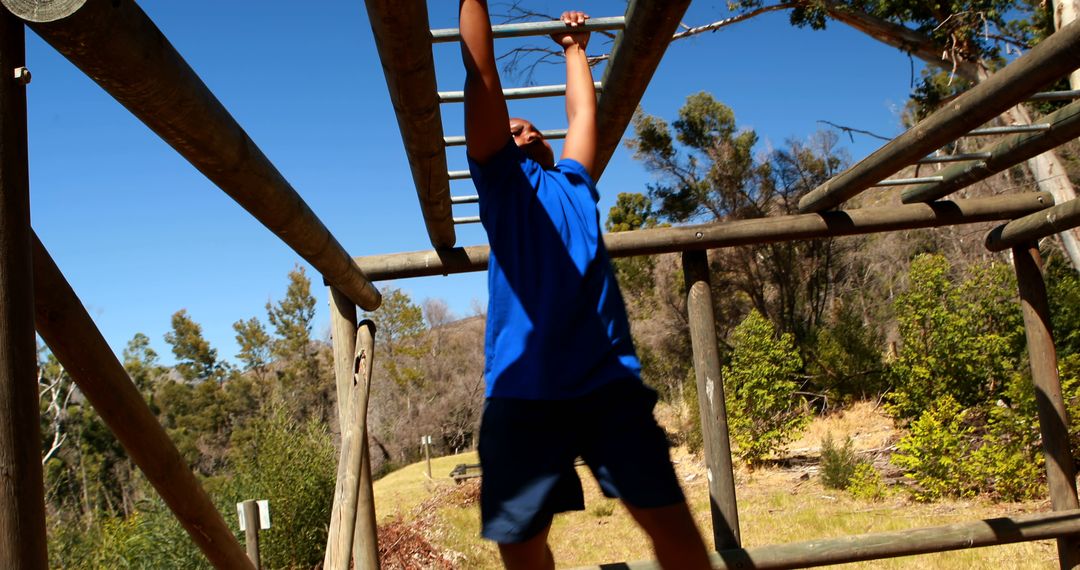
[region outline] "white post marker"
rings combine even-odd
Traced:
[[[257,500],[259,515],[259,529],[263,530],[271,528],[270,515],[268,503],[268,500]],[[243,506],[243,503],[236,503],[240,528],[241,531],[246,531],[246,523]]]

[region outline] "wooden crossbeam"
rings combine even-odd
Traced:
[[[782,216],[668,228],[658,228],[605,234],[605,244],[612,257],[622,257],[820,238],[824,238],[1012,219],[1045,209],[1053,205],[1053,198],[1045,191],[1002,196],[876,208],[866,208],[847,211]],[[487,266],[489,251],[488,245],[359,257],[355,260],[373,280],[381,280],[483,271]]]
[[[985,246],[992,251],[1001,251],[1031,241],[1035,241],[1056,234],[1061,233],[1080,226],[1080,197],[1041,211],[1033,213],[993,229],[987,236]]]
[[[216,568],[249,569],[253,567],[244,550],[147,404],[46,249],[35,235],[33,246],[34,313],[37,331],[98,414],[156,490],[194,542]]]
[[[617,37],[601,82],[604,86],[604,91],[598,102],[597,115],[598,150],[594,169],[599,179],[619,144],[681,20],[691,0],[630,0],[625,15],[625,28]]]
[[[819,212],[835,207],[898,171],[997,116],[1016,104],[1027,99],[1039,89],[1080,67],[1080,22],[1076,22],[1053,34],[1027,53],[916,125],[852,167],[816,188],[800,200],[799,207],[802,212]]]
[[[757,570],[776,570],[812,567],[999,545],[1062,537],[1080,533],[1080,509],[1049,513],[988,519],[972,522],[891,532],[873,533],[836,538],[722,551],[711,555],[713,569],[720,570],[752,569]],[[654,561],[637,561],[582,567],[575,570],[661,570],[659,564]]]
[[[914,186],[901,193],[901,200],[905,203],[923,202],[937,199],[1003,171],[1026,160],[1072,140],[1080,136],[1080,101],[1076,101],[1039,120],[1050,125],[1049,130],[1011,135],[983,149],[986,158],[969,163],[953,165],[934,173],[943,179],[939,182]]]
[[[330,232],[135,2],[128,0],[117,2],[105,0],[3,0],[3,5],[23,20],[41,37],[96,82],[192,164],[307,261],[354,302],[368,310],[376,309],[381,297]]]
[[[437,89],[426,0],[365,0],[367,10],[390,96],[397,118],[429,238],[435,248],[453,247],[456,240],[451,208],[442,122]]]

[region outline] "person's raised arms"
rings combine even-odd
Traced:
[[[495,60],[492,33],[486,0],[459,0],[459,21],[462,57],[467,73],[465,87],[465,132],[467,153],[474,160],[482,164],[486,162],[510,141],[509,118]]]
[[[590,17],[581,11],[566,11],[560,18],[568,27],[568,31],[552,34],[552,39],[562,47],[565,53],[567,78],[566,103],[568,130],[564,145],[562,158],[576,160],[595,178],[594,169],[597,151],[596,110],[597,106],[594,82],[585,51],[591,34],[586,31],[573,31],[576,27],[582,24]]]

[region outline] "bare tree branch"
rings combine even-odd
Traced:
[[[853,133],[863,134],[885,141],[890,141],[893,139],[868,131],[840,125],[826,120],[819,120],[816,122],[825,124],[844,132],[848,135],[852,142],[854,142]]]
[[[797,1],[795,2],[787,2],[774,5],[766,6],[701,26],[691,27],[683,25],[684,31],[673,34],[672,41],[678,40],[708,32],[714,32],[722,28],[747,20],[765,13],[776,11],[785,10],[797,7],[806,3],[805,1]]]

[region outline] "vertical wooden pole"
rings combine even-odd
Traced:
[[[687,306],[705,453],[712,515],[714,548],[718,551],[740,547],[740,536],[734,478],[724,395],[717,344],[706,251],[687,251],[682,254],[684,276],[687,289]]]
[[[334,500],[324,565],[327,570],[347,570],[353,545],[358,478],[358,474],[352,467],[357,461],[353,447],[355,440],[350,431],[352,409],[355,405],[354,364],[356,345],[356,325],[357,315],[356,306],[337,289],[331,286],[329,290],[330,299],[332,335],[341,443]]]
[[[429,436],[423,436],[423,445],[424,453],[426,464],[426,472],[428,480],[432,479],[432,473],[431,464]]]
[[[25,85],[16,79],[16,71],[25,64],[24,26],[5,10],[0,10],[0,567],[35,570],[48,568],[37,383],[30,220]]]
[[[256,570],[261,570],[261,566],[259,550],[259,540],[260,518],[259,507],[257,501],[253,500],[247,500],[243,502],[243,509],[245,521],[245,527],[246,549],[248,557]]]
[[[360,457],[360,473],[353,552],[354,569],[359,570],[379,570],[380,566],[373,486],[370,464],[370,455],[367,431],[367,412],[372,371],[373,367],[375,324],[369,320],[364,320],[359,325],[357,332],[356,355],[354,367],[354,381],[357,387],[353,417],[351,421],[357,437],[362,443]]]
[[[1040,424],[1052,508],[1056,511],[1079,508],[1075,481],[1076,475],[1068,437],[1068,420],[1062,395],[1046,291],[1041,271],[1041,258],[1036,244],[1028,244],[1013,248],[1014,264],[1017,277],[1032,375]],[[1057,540],[1060,567],[1064,569],[1080,568],[1080,542],[1074,536]]]

